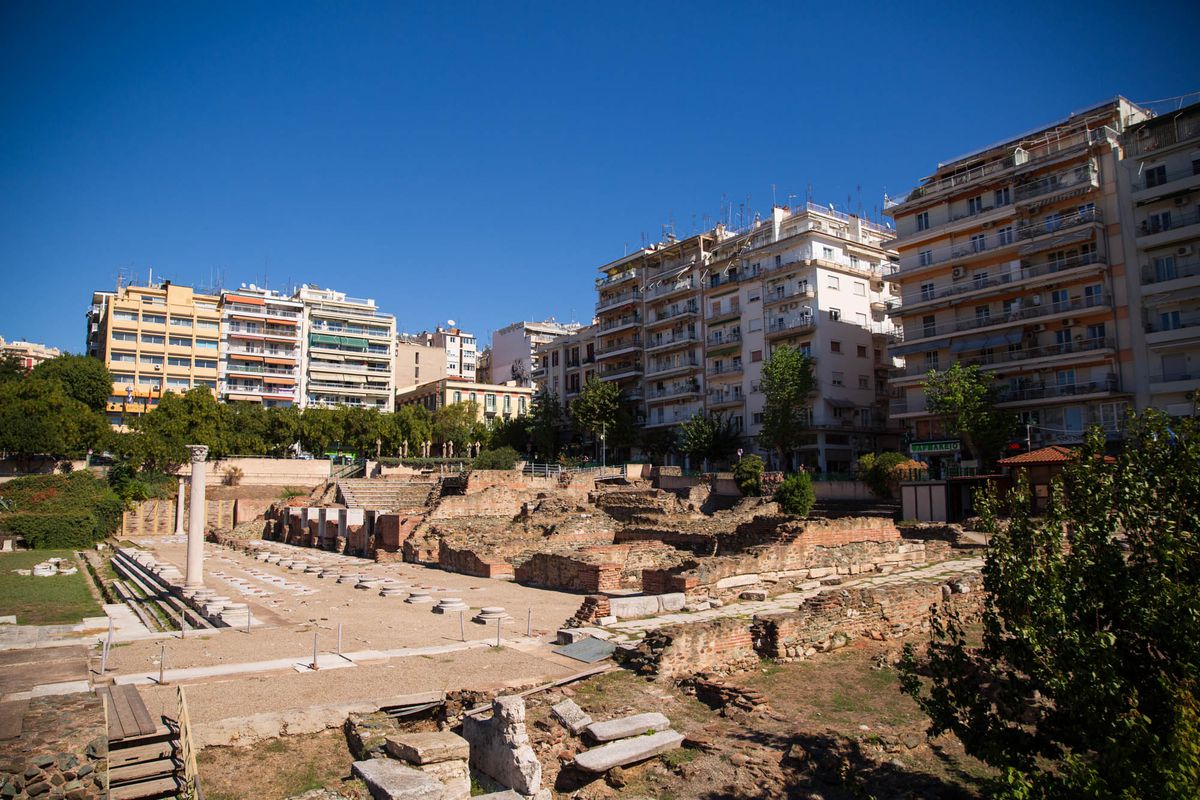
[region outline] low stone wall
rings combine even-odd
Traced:
[[[223,483],[229,470],[236,467],[242,474],[237,485],[248,486],[294,486],[299,488],[312,489],[330,477],[331,463],[329,459],[289,459],[246,457],[205,462],[206,478],[209,486],[219,485]],[[181,474],[190,475],[190,464],[181,469]]]
[[[523,505],[533,497],[533,493],[525,487],[518,488],[493,485],[474,493],[442,497],[429,514],[429,518],[433,520],[469,517],[498,517],[506,519],[512,519],[521,513]]]
[[[175,532],[175,518],[176,500],[152,499],[136,503],[131,510],[123,512],[121,531],[122,538],[133,536],[170,535]],[[206,532],[215,530],[231,528],[236,524],[234,500],[206,500]],[[190,502],[185,502],[184,521],[184,529],[186,532],[190,524]]]
[[[107,797],[107,728],[103,700],[93,692],[31,698],[23,716],[20,737],[2,742],[3,756],[0,760],[0,797],[18,799],[42,797],[64,797],[96,800]]]
[[[928,629],[930,607],[946,602],[965,614],[975,613],[982,607],[981,576],[955,577],[949,584],[911,582],[868,588],[827,592],[811,599],[794,612],[757,616],[751,620],[729,617],[663,628],[649,634],[633,651],[617,651],[630,667],[640,672],[675,679],[706,671],[731,672],[754,667],[762,657],[784,660],[799,660],[842,647],[863,636],[878,640],[897,638]]]
[[[620,544],[593,545],[566,552],[537,552],[516,567],[515,575],[518,582],[549,588],[586,593],[609,592],[642,588],[642,576],[647,565],[677,560],[678,554],[673,548],[651,540]]]
[[[510,563],[498,558],[482,558],[472,550],[456,549],[442,539],[439,543],[438,564],[441,568],[450,571],[479,577],[506,580],[514,580],[514,568]]]

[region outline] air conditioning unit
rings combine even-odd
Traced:
[[[965,276],[965,269],[962,267],[953,267],[953,279],[959,279]]]
[[[1032,331],[1035,333],[1040,333],[1045,331],[1045,325],[1040,323],[1032,326]]]
[[[1078,324],[1077,320],[1072,318],[1068,318],[1061,321],[1062,327],[1067,328],[1072,326]]]
[[[1188,205],[1190,201],[1190,197],[1186,195],[1174,198],[1174,205],[1178,207]]]
[[[993,227],[995,223],[991,221],[990,221],[982,223],[982,228],[987,229],[989,229]]]
[[[1177,255],[1190,255],[1194,250],[1194,246],[1189,245],[1187,246],[1182,246],[1177,248]]]

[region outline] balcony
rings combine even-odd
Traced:
[[[742,311],[741,307],[735,305],[723,311],[711,312],[706,321],[706,325],[714,325],[740,318]]]
[[[599,313],[619,308],[626,305],[640,303],[643,296],[641,292],[636,290],[627,290],[600,299],[596,306],[596,312]]]
[[[1142,178],[1132,182],[1133,199],[1139,204],[1170,195],[1176,192],[1186,190],[1196,185],[1200,178],[1200,173],[1194,167],[1189,165],[1161,171],[1149,170],[1145,171]]]
[[[1146,342],[1149,346],[1172,345],[1200,337],[1200,311],[1192,310],[1177,314],[1169,313],[1165,315],[1161,315],[1145,324]],[[1152,311],[1148,318],[1154,316]],[[1164,321],[1163,316],[1168,317]]]
[[[1078,168],[1049,175],[1034,181],[1016,186],[1014,192],[1014,196],[1018,205],[1028,204],[1038,201],[1048,201],[1052,196],[1061,192],[1072,191],[1084,187],[1099,188],[1099,178],[1097,170],[1089,164]]]
[[[724,366],[711,368],[705,374],[712,379],[721,379],[733,377],[740,377],[744,372],[743,366],[739,363],[725,365]]]
[[[988,315],[953,321],[931,326],[914,326],[914,335],[905,341],[911,342],[951,335],[957,332],[986,329],[996,329],[1012,325],[1021,321],[1073,312],[1093,310],[1103,310],[1112,306],[1112,296],[1107,294],[1073,298],[1067,301],[1046,303],[1018,309],[1014,307],[1006,314]],[[903,332],[898,330],[894,335],[898,340],[905,340]]]
[[[282,368],[273,368],[250,364],[241,364],[233,362],[229,362],[225,364],[225,372],[232,373],[258,375],[274,375],[290,377],[297,377],[297,370],[294,368],[290,369]]]
[[[1118,380],[1113,376],[1104,381],[1076,382],[1057,384],[1044,384],[1020,385],[1016,388],[1009,386],[1000,387],[997,396],[998,405],[1025,402],[1035,400],[1070,398],[1091,395],[1119,392]]]
[[[693,345],[700,341],[700,337],[695,332],[679,333],[669,337],[648,337],[646,343],[646,352],[655,352],[683,346]]]
[[[1150,376],[1150,394],[1159,394],[1195,391],[1200,389],[1200,372],[1176,371]]]
[[[641,325],[643,321],[642,315],[636,314],[632,314],[612,319],[606,320],[600,324],[600,331],[603,333],[613,332],[627,328]]]
[[[681,408],[675,407],[669,409],[663,408],[657,410],[661,413],[648,415],[644,423],[644,427],[656,427],[680,424],[687,421],[697,414],[702,412],[702,408],[698,406],[685,406]]]
[[[723,289],[735,286],[750,277],[748,274],[744,274],[737,272],[731,272],[727,274],[715,274],[710,277],[709,282],[705,289],[711,290]]]
[[[1141,129],[1135,140],[1135,147],[1138,155],[1146,155],[1157,151],[1200,136],[1200,116],[1180,117],[1173,126],[1161,125]]]
[[[1090,356],[1097,357],[1110,354],[1115,350],[1115,340],[1111,337],[1093,338],[1041,346],[1025,347],[1012,351],[1005,349],[998,343],[989,355],[980,350],[958,352],[956,360],[964,365],[978,365],[986,369],[1012,363],[1016,363],[1040,359],[1056,359],[1074,356]],[[903,372],[904,377],[925,376],[929,371],[920,361],[914,360],[905,365]],[[1086,360],[1072,357],[1073,361]]]
[[[294,320],[300,318],[299,310],[284,309],[266,306],[249,305],[231,302],[225,302],[224,309],[227,314],[248,315],[260,318],[276,318]]]
[[[699,384],[693,381],[667,386],[660,389],[650,389],[645,392],[645,397],[648,402],[697,395],[701,392]]]
[[[1200,206],[1187,209],[1178,208],[1153,215],[1139,223],[1135,234],[1138,247],[1150,248],[1174,242],[1182,239],[1200,235],[1200,229],[1194,227],[1200,223]]]
[[[640,271],[636,269],[628,269],[602,278],[597,278],[595,284],[598,289],[614,286],[635,280],[639,277]]]
[[[767,333],[767,338],[796,334],[815,328],[816,318],[813,314],[793,315],[772,320],[768,326]]]
[[[743,404],[745,399],[744,395],[740,393],[730,392],[711,392],[707,395],[706,402],[709,409],[729,408]]]
[[[779,287],[771,292],[763,294],[763,301],[764,307],[777,303],[784,302],[789,300],[810,299],[815,298],[815,290],[806,284],[800,286],[785,290],[784,287]]]
[[[890,400],[888,405],[889,415],[895,415],[909,413],[909,405],[907,399],[903,398],[894,398]],[[914,407],[913,411],[923,410],[923,408],[919,409]]]
[[[931,291],[912,292],[904,297],[899,311],[906,316],[926,308],[952,304],[950,298],[976,298],[1008,291],[1026,286],[1036,278],[1052,276],[1055,281],[1069,277],[1068,273],[1077,270],[1081,273],[1099,271],[1104,267],[1105,261],[1093,252],[1085,255],[1041,264],[985,277],[964,279],[959,284]]]
[[[719,331],[712,333],[707,337],[706,341],[707,349],[712,350],[721,349],[729,347],[737,347],[742,341],[742,336],[740,331],[735,330],[733,331]]]
[[[659,324],[673,320],[687,317],[696,316],[699,312],[699,306],[695,303],[689,303],[682,306],[653,311],[652,318],[648,324]]]
[[[692,291],[697,287],[690,277],[688,279],[680,281],[666,281],[644,293],[647,299],[656,299],[668,297],[678,294]]]
[[[647,377],[656,376],[660,377],[672,374],[685,372],[698,369],[702,366],[699,361],[695,359],[682,359],[677,361],[670,361],[664,364],[653,364],[648,366],[645,373]]]
[[[634,337],[629,339],[623,339],[598,347],[596,351],[598,357],[604,359],[622,353],[641,351],[643,345],[642,340],[638,337]]]
[[[1172,262],[1151,266],[1144,266],[1141,275],[1141,282],[1143,286],[1153,286],[1154,288],[1145,290],[1147,294],[1166,292],[1195,285],[1195,281],[1187,280],[1200,276],[1200,261],[1192,261],[1179,264]]]
[[[605,380],[619,380],[631,377],[640,376],[643,371],[642,365],[638,362],[627,361],[614,364],[608,364],[601,367],[598,371],[599,377]]]

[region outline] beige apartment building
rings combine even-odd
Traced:
[[[0,356],[15,358],[19,361],[21,368],[27,372],[44,361],[55,358],[61,354],[59,348],[51,347],[46,345],[22,340],[8,341],[0,336]]]
[[[349,297],[345,293],[313,286],[301,286],[294,295],[302,305],[302,353],[303,367],[299,391],[302,407],[331,407],[344,406],[393,411],[395,397],[394,376],[395,317],[379,311],[374,300]]]
[[[219,297],[195,293],[192,288],[165,282],[155,286],[122,286],[115,292],[95,292],[88,312],[87,351],[104,362],[113,375],[113,389],[106,408],[109,421],[115,425],[121,425],[155,407],[164,393],[170,391],[184,392],[199,385],[217,391],[221,326]]]
[[[527,414],[531,405],[533,391],[531,387],[517,385],[515,381],[504,384],[484,384],[448,377],[421,384],[396,395],[396,405],[420,405],[432,412],[452,404],[474,402],[478,407],[478,420],[508,419]]]
[[[218,393],[221,400],[259,403],[266,407],[287,407],[300,405],[299,390],[301,355],[302,303],[279,293],[251,285],[221,293],[221,312],[222,318]]]
[[[996,376],[1001,406],[1017,413],[1035,445],[1079,441],[1086,427],[1097,422],[1116,437],[1125,408],[1134,399],[1137,351],[1129,311],[1137,299],[1128,276],[1140,272],[1137,263],[1125,257],[1122,205],[1118,190],[1122,133],[1148,116],[1146,111],[1120,98],[1079,111],[1054,124],[944,163],[886,212],[896,220],[900,266],[892,280],[900,282],[903,340],[890,350],[907,365],[892,383],[901,395],[891,403],[892,417],[908,428],[913,454],[948,463],[967,456],[926,409],[923,382],[929,370],[944,370],[955,362],[979,365]]]
[[[1200,385],[1200,104],[1194,104],[1130,126],[1124,133],[1124,169],[1118,174],[1124,217],[1121,232],[1125,251],[1132,254],[1126,275],[1128,295],[1139,299],[1129,305],[1133,348],[1144,356],[1133,360],[1133,390],[1138,408],[1156,407],[1174,416],[1195,416]]]
[[[532,378],[536,387],[535,394],[545,388],[564,408],[580,393],[583,387],[596,373],[596,341],[599,325],[591,324],[561,335],[540,346],[534,358]]]
[[[812,356],[819,389],[810,409],[812,434],[790,460],[827,472],[846,471],[860,454],[895,446],[898,438],[885,413],[888,375],[894,367],[886,346],[898,334],[888,315],[897,295],[889,278],[896,255],[889,249],[893,230],[854,215],[809,203],[796,208],[774,207],[770,217],[735,233],[722,227],[681,240],[660,243],[601,267],[602,277],[597,280],[597,375],[618,382],[642,427],[673,428],[700,412],[725,415],[746,439],[746,447],[775,462],[776,454],[758,445],[764,401],[760,386],[762,363],[782,345],[800,349]]]
[[[434,334],[425,331],[417,334],[398,333],[396,337],[395,350],[395,382],[397,394],[403,393],[422,384],[448,377],[447,366],[447,354],[444,346],[434,342]]]

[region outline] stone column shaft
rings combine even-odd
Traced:
[[[186,587],[203,587],[203,545],[206,520],[206,459],[209,447],[201,445],[188,445],[191,457],[191,484],[189,526],[187,542]]]
[[[175,517],[175,535],[181,536],[185,533],[184,522],[185,498],[185,490],[184,479],[181,475],[178,479],[178,484],[177,501]]]

